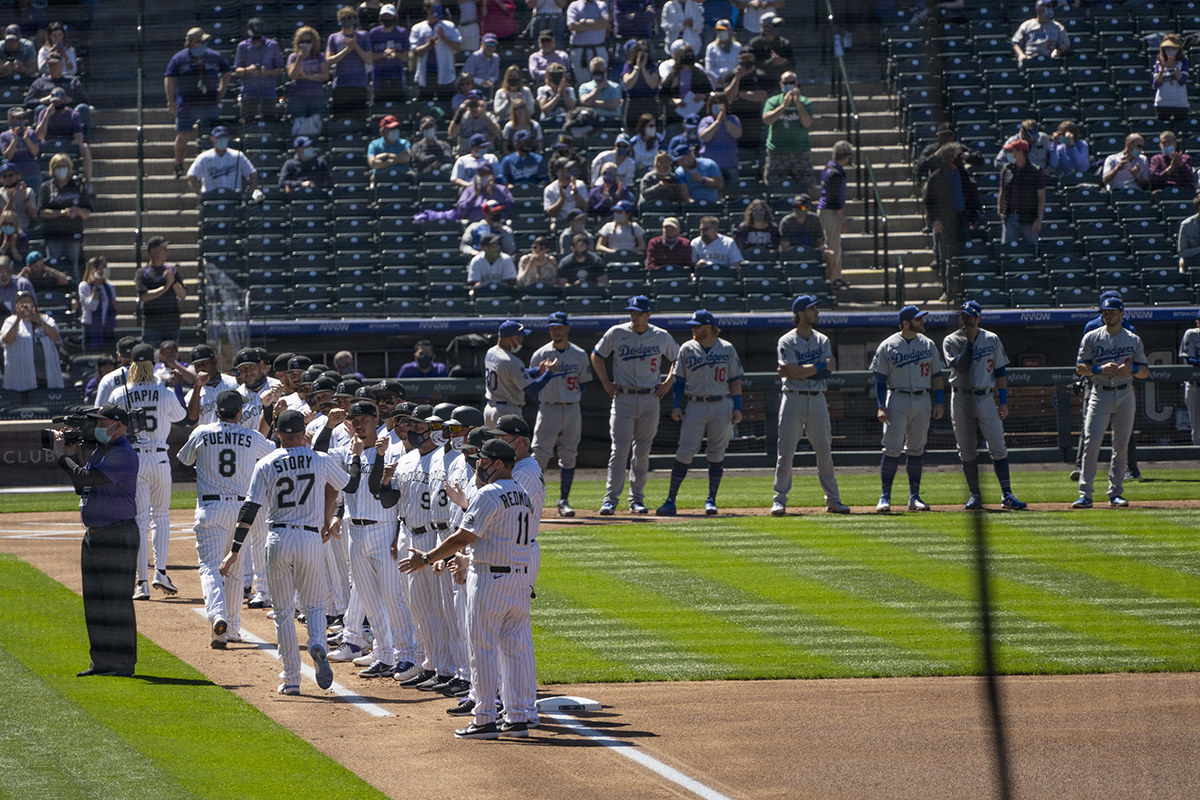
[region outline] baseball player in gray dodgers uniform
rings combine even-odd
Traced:
[[[585,384],[592,380],[591,362],[587,352],[569,341],[570,327],[569,316],[564,312],[554,312],[548,316],[547,326],[552,340],[534,353],[530,363],[556,360],[557,367],[548,383],[536,394],[539,406],[533,432],[532,451],[537,464],[544,471],[552,454],[557,446],[560,470],[560,496],[557,502],[557,514],[562,517],[575,517],[575,512],[568,502],[573,481],[582,429],[580,403]]]
[[[530,566],[538,528],[532,500],[511,476],[516,454],[506,442],[491,438],[480,447],[476,473],[477,491],[471,499],[457,531],[429,553],[410,547],[410,556],[399,563],[402,571],[414,573],[467,547],[470,558],[467,587],[468,623],[473,690],[476,696],[473,723],[455,731],[456,738],[493,739],[503,736],[528,737],[529,725],[524,711],[536,705],[536,662],[532,640],[530,613],[534,579]],[[505,721],[497,726],[495,698],[499,688],[505,711]]]
[[[1191,429],[1191,441],[1193,446],[1200,446],[1200,382],[1191,379],[1185,386],[1185,404],[1188,412]],[[1197,314],[1196,326],[1186,331],[1181,341],[1179,355],[1185,362],[1196,368],[1200,368],[1200,310]]]
[[[650,450],[659,425],[661,399],[672,387],[679,346],[666,330],[650,324],[651,302],[647,296],[633,296],[626,308],[632,321],[611,327],[601,338],[593,350],[591,358],[594,373],[612,400],[610,415],[611,450],[608,465],[605,497],[598,513],[605,516],[613,515],[623,486],[632,450],[632,468],[630,472],[630,510],[636,514],[646,514],[644,491],[649,465]],[[613,378],[610,382],[604,361],[610,354],[613,358]],[[665,376],[660,373],[664,362],[672,362]]]
[[[484,413],[486,423],[492,426],[501,415],[521,413],[526,391],[536,395],[548,382],[557,366],[557,361],[544,361],[528,369],[516,355],[521,349],[525,338],[530,332],[518,321],[506,320],[498,327],[498,343],[485,353],[485,392],[487,403]]]
[[[834,471],[831,425],[825,395],[827,380],[835,366],[830,339],[813,328],[819,321],[818,299],[810,295],[801,295],[793,301],[792,308],[794,329],[780,337],[777,344],[777,372],[784,382],[778,419],[777,456],[774,483],[774,497],[770,512],[774,517],[786,514],[787,498],[792,486],[795,448],[802,434],[806,434],[815,454],[817,471],[824,495],[827,511],[834,513],[850,513],[849,507],[840,502],[840,494]]]
[[[706,439],[709,483],[708,497],[705,502],[705,513],[712,516],[718,513],[716,498],[723,472],[723,460],[732,432],[732,425],[739,423],[742,417],[741,379],[743,371],[737,352],[729,342],[720,338],[716,319],[709,311],[701,309],[694,312],[690,321],[692,339],[680,346],[674,380],[672,420],[681,423],[679,442],[671,474],[668,497],[657,510],[658,515],[671,516],[676,515],[676,495],[694,457]],[[682,407],[685,395],[688,401],[686,412]]]
[[[183,421],[187,415],[172,389],[164,386],[153,377],[154,348],[147,344],[138,344],[133,348],[126,382],[115,387],[108,402],[126,410],[141,409],[145,412],[145,427],[132,443],[139,459],[139,469],[136,493],[137,519],[140,534],[136,584],[133,599],[148,600],[150,596],[148,584],[148,539],[152,534],[155,566],[153,585],[168,595],[175,595],[178,591],[167,575],[169,539],[169,510],[172,482],[167,450],[167,440],[172,424]]]
[[[1080,495],[1071,508],[1092,508],[1093,485],[1099,452],[1106,429],[1112,426],[1112,453],[1109,474],[1108,503],[1113,507],[1128,507],[1129,503],[1122,497],[1123,483],[1127,466],[1127,446],[1133,428],[1136,406],[1132,385],[1134,377],[1144,379],[1150,375],[1141,338],[1123,327],[1124,308],[1122,299],[1110,296],[1100,303],[1103,326],[1085,334],[1079,348],[1076,370],[1078,374],[1090,376],[1092,388],[1084,421],[1084,457],[1079,486]]]
[[[950,372],[949,382],[952,389],[951,417],[957,445],[969,492],[965,508],[969,510],[983,509],[983,501],[979,486],[978,453],[978,432],[982,432],[1002,491],[1002,507],[1019,511],[1028,505],[1016,498],[1011,491],[1009,466],[1002,422],[1008,416],[1006,367],[1009,362],[1003,346],[996,334],[978,327],[982,309],[976,301],[965,302],[959,313],[960,328],[946,337],[942,345],[945,362]]]
[[[877,417],[883,424],[881,475],[882,491],[876,510],[880,513],[890,512],[892,488],[902,449],[906,454],[909,485],[908,511],[928,511],[929,507],[919,496],[923,457],[931,415],[935,420],[943,416],[943,366],[936,344],[923,334],[925,312],[910,304],[898,313],[900,331],[884,340],[879,346],[872,362],[878,407]]]
[[[241,427],[240,420],[244,408],[242,395],[237,390],[225,390],[215,399],[216,422],[196,427],[177,455],[181,463],[195,466],[197,478],[197,504],[194,521],[201,585],[211,632],[210,644],[215,649],[224,649],[228,640],[239,641],[242,575],[238,570],[221,579],[218,572],[221,560],[229,549],[239,510],[248,490],[250,477],[257,462],[274,451],[276,447],[258,432]]]
[[[253,471],[249,494],[239,513],[233,542],[218,571],[224,576],[234,571],[240,550],[255,516],[265,505],[268,524],[267,567],[274,602],[278,652],[284,667],[282,684],[276,690],[281,694],[298,696],[301,668],[294,618],[297,593],[308,630],[307,648],[316,666],[316,681],[321,690],[332,686],[333,674],[327,658],[323,566],[323,544],[333,533],[328,525],[335,511],[338,492],[349,484],[350,476],[329,455],[317,453],[304,444],[304,416],[296,410],[287,410],[278,416],[277,427],[281,448],[259,461]]]

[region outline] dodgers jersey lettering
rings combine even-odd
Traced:
[[[1182,359],[1200,359],[1200,328],[1191,328],[1186,331],[1181,341],[1179,355]]]
[[[654,388],[662,379],[660,371],[664,362],[675,361],[679,352],[679,346],[668,332],[651,324],[646,331],[640,334],[634,331],[630,322],[610,327],[594,347],[594,352],[603,358],[613,355],[613,382],[618,386],[637,389]]]
[[[341,491],[349,481],[349,476],[334,460],[305,446],[277,450],[260,460],[255,467],[247,500],[265,508],[268,524],[285,524],[311,527],[319,530],[324,525],[325,494],[324,489],[326,483]]]
[[[239,424],[227,421],[219,421],[194,428],[188,440],[178,453],[180,463],[196,466],[198,496],[219,495],[225,497],[238,497],[245,496],[256,463],[273,452],[276,447],[258,432],[247,430]]]
[[[529,381],[525,374],[524,364],[516,356],[496,344],[486,352],[485,359],[485,395],[490,404],[506,403],[517,406],[523,406],[525,394],[524,390]]]
[[[220,392],[227,390],[235,390],[239,388],[235,379],[225,375],[220,375],[216,384],[209,383],[202,387],[200,396],[199,413],[197,424],[206,425],[217,421],[216,412],[216,400]],[[191,402],[195,389],[193,388],[186,393],[184,402],[185,408]]]
[[[537,364],[544,360],[558,359],[558,369],[538,395],[539,402],[558,403],[575,403],[580,401],[585,384],[593,379],[589,356],[583,349],[571,343],[563,350],[557,349],[552,342],[538,349],[531,358],[530,363]]]
[[[430,525],[434,520],[445,520],[449,517],[448,500],[444,492],[445,468],[440,447],[422,456],[418,449],[408,452],[398,461],[391,482],[392,487],[400,492],[400,499],[397,505],[399,518],[409,530]],[[435,514],[434,506],[439,506]]]
[[[995,334],[980,328],[974,342],[971,367],[968,373],[961,373],[955,367],[955,363],[965,350],[968,342],[962,331],[958,330],[945,337],[942,345],[946,364],[951,372],[949,382],[953,388],[964,389],[987,389],[995,386],[995,369],[1004,368],[1010,363],[1002,344]]]
[[[480,488],[471,499],[460,527],[479,537],[470,546],[473,563],[501,566],[530,563],[538,524],[534,512],[533,503],[517,482],[511,479],[501,479]]]
[[[790,364],[798,365],[815,364],[828,361],[832,356],[831,342],[826,335],[814,330],[807,339],[801,337],[797,331],[793,329],[779,338],[777,345],[777,354],[778,364],[782,366]],[[784,379],[784,389],[799,391],[825,391],[827,387],[827,380],[810,378],[800,379]]]
[[[917,391],[930,389],[932,378],[943,371],[943,365],[936,345],[926,336],[918,334],[911,340],[906,339],[898,332],[883,341],[879,346],[874,356],[871,368],[873,372],[886,375],[889,388],[894,390]]]
[[[378,455],[374,447],[364,447],[362,454],[355,456],[347,445],[329,450],[328,456],[332,459],[348,473],[352,464],[361,460],[360,482],[355,493],[344,493],[346,511],[344,518],[372,520],[376,522],[383,522],[391,519],[394,513],[384,508],[377,498],[373,496],[367,486],[367,478]]]
[[[187,416],[185,408],[181,405],[173,390],[156,382],[144,382],[131,385],[126,384],[116,387],[108,401],[122,408],[136,408],[145,409],[146,424],[143,432],[138,434],[135,446],[165,446],[171,429],[171,424],[182,421]]]
[[[1077,363],[1086,364],[1096,369],[1109,362],[1115,362],[1120,365],[1131,364],[1134,370],[1147,365],[1147,361],[1142,341],[1139,336],[1121,327],[1115,336],[1109,335],[1106,328],[1102,327],[1086,333],[1082,339],[1077,358]],[[1097,372],[1089,377],[1095,386],[1114,386],[1132,383],[1133,379],[1132,375],[1117,377]]]
[[[685,393],[689,395],[717,396],[729,394],[729,383],[742,377],[743,372],[739,357],[734,347],[727,341],[719,338],[711,347],[705,348],[694,340],[687,341],[679,348],[677,374],[685,379]]]

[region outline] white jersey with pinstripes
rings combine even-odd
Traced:
[[[97,386],[96,403],[98,407],[107,404],[110,400],[112,394],[117,387],[126,383],[128,376],[129,366],[122,366],[113,370],[101,378]]]
[[[589,356],[582,348],[570,343],[562,351],[551,342],[536,350],[531,358],[530,364],[537,364],[544,360],[558,359],[558,368],[538,395],[538,402],[543,403],[576,403],[580,401],[585,384],[593,379]]]
[[[1077,356],[1077,363],[1084,363],[1098,370],[1104,363],[1115,362],[1120,365],[1130,364],[1135,372],[1142,366],[1147,366],[1147,360],[1142,341],[1138,335],[1122,327],[1118,331],[1116,335],[1110,335],[1103,326],[1084,334]],[[1094,386],[1116,386],[1132,383],[1133,379],[1132,374],[1119,377],[1097,373],[1090,376]]]
[[[156,382],[144,382],[131,385],[125,384],[117,387],[110,396],[109,402],[122,408],[128,409],[135,408],[145,410],[146,422],[145,430],[137,435],[135,446],[154,446],[165,447],[171,428],[171,423],[181,422],[188,415],[173,390]]]
[[[475,472],[462,454],[458,453],[456,458],[452,460],[447,470],[447,482],[451,485],[458,484],[466,495],[468,502],[475,492]],[[451,504],[449,523],[452,532],[460,526],[465,510],[456,504]]]
[[[263,414],[262,395],[282,383],[275,378],[267,377],[263,384],[256,390],[250,388],[244,384],[237,388],[244,401],[241,418],[239,422],[243,427],[253,430],[258,429]]]
[[[631,322],[613,326],[605,332],[594,348],[594,352],[603,358],[613,355],[613,383],[619,386],[637,389],[653,388],[663,379],[660,373],[663,362],[674,361],[678,357],[679,347],[672,336],[664,329],[651,325],[642,333],[634,332]]]
[[[525,401],[525,388],[530,382],[525,373],[525,366],[516,356],[499,345],[495,345],[485,353],[485,396],[490,404],[505,403],[522,407]]]
[[[345,517],[380,522],[391,520],[394,516],[393,512],[385,508],[375,496],[367,489],[368,477],[374,463],[379,457],[374,447],[364,447],[362,454],[355,456],[347,445],[329,450],[328,456],[348,472],[355,461],[361,460],[360,481],[356,492],[344,494],[346,512]]]
[[[943,372],[943,364],[937,347],[932,340],[922,334],[918,334],[911,339],[906,339],[898,332],[880,343],[872,362],[871,369],[876,373],[886,375],[889,389],[908,391],[930,390],[933,376]]]
[[[353,434],[347,422],[343,422],[335,427],[330,436],[327,452],[336,448],[348,446]],[[326,424],[328,417],[323,413],[306,426],[306,433],[311,434],[311,441],[315,443]]]
[[[287,395],[283,398],[288,410],[297,410],[305,413],[309,410],[306,401],[296,392]]]
[[[995,370],[1006,367],[1010,363],[1000,339],[995,334],[981,328],[975,338],[971,365],[968,372],[960,372],[954,364],[967,347],[967,339],[960,329],[945,337],[942,346],[946,364],[950,371],[949,384],[956,389],[987,389],[995,386]]]
[[[512,479],[517,482],[529,497],[533,505],[535,526],[540,519],[546,496],[546,489],[543,472],[532,455],[515,462],[512,472]]]
[[[501,479],[480,488],[471,499],[460,527],[479,537],[469,546],[473,563],[500,566],[530,563],[533,543],[536,539],[537,525],[532,501],[518,483],[511,479]]]
[[[777,357],[779,366],[792,365],[807,365],[825,363],[832,357],[831,343],[827,336],[813,329],[808,338],[802,337],[794,328],[780,337],[777,344]],[[783,389],[795,391],[827,391],[827,380],[810,378],[797,379],[786,378]]]
[[[177,455],[182,464],[195,465],[197,477],[196,489],[199,496],[214,495],[225,497],[245,497],[256,463],[274,451],[276,447],[258,432],[245,429],[240,424],[228,421],[219,421],[195,428]]]
[[[259,461],[255,467],[247,500],[265,508],[267,523],[298,525],[320,529],[324,524],[325,493],[324,488],[327,483],[340,491],[349,481],[349,475],[328,455],[314,452],[310,447],[303,446],[277,450]]]
[[[729,382],[741,379],[743,372],[739,357],[733,345],[728,341],[719,338],[712,346],[706,348],[693,339],[684,343],[679,349],[676,375],[685,379],[685,394],[690,395],[715,396],[730,394]]]
[[[226,390],[235,390],[239,388],[236,379],[222,374],[215,383],[211,382],[204,385],[200,390],[199,413],[196,424],[206,425],[217,421],[216,410],[216,401],[219,394]],[[189,405],[196,390],[193,386],[185,395],[184,404],[185,408]]]
[[[418,449],[407,453],[398,461],[392,479],[392,487],[400,492],[400,499],[396,507],[398,517],[408,530],[425,527],[436,521],[433,506],[440,503],[449,503],[444,491],[445,469],[440,448],[436,448],[423,456]],[[442,509],[442,520],[449,515]]]

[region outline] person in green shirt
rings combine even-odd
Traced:
[[[763,122],[767,127],[767,152],[764,171],[764,182],[775,186],[779,181],[791,179],[798,192],[806,192],[813,182],[813,172],[809,140],[809,130],[814,122],[810,100],[797,90],[797,78],[795,72],[787,71],[780,77],[780,93],[768,98],[765,103],[762,115]]]

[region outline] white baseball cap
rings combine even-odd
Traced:
[[[398,17],[397,9],[394,4],[385,4],[380,9],[379,16],[385,16]]]

